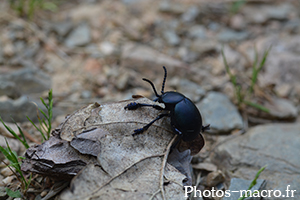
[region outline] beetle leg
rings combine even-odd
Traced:
[[[172,150],[176,147],[181,140],[182,139],[182,135],[178,135],[178,136],[175,142],[172,144],[171,149]],[[170,153],[171,153],[171,152],[170,151]]]
[[[154,122],[166,116],[169,116],[169,114],[160,114],[160,116],[159,114],[157,118],[156,118],[148,124],[143,127],[139,129],[134,130],[134,133],[132,135],[140,134],[147,130]]]
[[[180,136],[182,136],[182,132],[180,131],[175,127],[174,128],[175,132]]]
[[[210,124],[209,124],[205,126],[202,126],[202,132],[207,131],[205,130],[210,130]]]
[[[131,103],[130,103],[125,107],[123,108],[126,109],[131,110],[135,110],[141,107],[148,106],[148,107],[152,107],[158,110],[164,110],[164,108],[163,108],[158,105],[145,104],[133,102]]]

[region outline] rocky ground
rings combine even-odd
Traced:
[[[281,190],[283,194],[288,184],[295,190],[300,188],[300,125],[299,121],[300,101],[300,47],[300,5],[298,1],[251,1],[237,9],[233,1],[154,1],[143,0],[103,1],[92,0],[90,1],[65,1],[58,6],[59,10],[54,13],[38,10],[31,21],[17,16],[7,3],[0,2],[0,112],[2,119],[13,127],[11,117],[30,134],[34,136],[38,135],[28,122],[26,116],[36,121],[36,105],[31,101],[42,107],[39,97],[47,97],[49,89],[53,88],[54,108],[54,118],[53,127],[58,126],[65,116],[84,106],[94,102],[102,103],[129,99],[134,94],[140,94],[153,99],[153,93],[148,84],[142,81],[143,76],[150,79],[159,87],[163,78],[163,66],[167,66],[168,74],[166,89],[181,92],[194,101],[204,117],[205,124],[211,124],[211,130],[204,134],[207,146],[192,160],[195,176],[201,172],[204,176],[198,188],[202,189],[216,187],[225,189],[238,190],[243,183],[247,187],[259,169],[267,164],[266,170],[260,175],[259,189]],[[238,105],[235,89],[225,68],[221,52],[223,50],[232,73],[237,76],[237,82],[245,93],[251,83],[252,68],[255,63],[256,51],[260,62],[264,53],[271,47],[266,62],[258,77],[254,92],[246,97],[251,101],[265,106],[271,112],[267,113],[243,104]],[[2,188],[11,184],[14,180],[12,173],[1,163],[0,184]],[[10,146],[22,156],[24,149],[15,139],[9,138]],[[0,145],[5,146],[4,137],[10,137],[1,125]],[[300,198],[300,191],[296,191],[296,197]]]

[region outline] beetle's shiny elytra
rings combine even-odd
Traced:
[[[154,101],[165,104],[165,109],[157,105],[145,104],[138,103],[134,102],[127,105],[124,109],[133,110],[138,109],[138,108],[146,106],[152,107],[158,110],[165,110],[170,112],[158,115],[158,117],[153,120],[145,126],[139,129],[134,130],[133,135],[142,133],[148,129],[154,122],[164,117],[170,117],[171,121],[171,126],[174,132],[180,136],[183,141],[192,141],[197,138],[200,133],[204,131],[209,129],[209,125],[203,126],[202,123],[202,118],[200,113],[198,109],[193,102],[182,94],[174,91],[164,92],[164,88],[167,75],[167,71],[165,67],[163,67],[165,73],[163,82],[162,86],[161,95],[158,94],[154,85],[150,80],[143,78],[143,80],[149,83],[152,87],[155,94],[157,98]]]

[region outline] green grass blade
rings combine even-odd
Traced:
[[[46,119],[48,119],[49,116],[40,108],[38,108],[41,113],[43,114]]]
[[[22,180],[26,182],[26,180],[21,170],[20,164],[18,160],[18,158],[16,152],[12,151],[6,139],[7,138],[5,138],[7,146],[7,152],[2,146],[0,149],[4,154],[7,159],[11,162],[11,166],[13,166],[20,175]]]
[[[32,172],[29,177],[28,181],[26,181],[26,188],[25,189],[27,190],[31,182],[32,178]]]
[[[257,182],[257,180],[262,172],[265,170],[266,166],[265,166],[260,169],[259,170],[257,173],[255,177],[250,184],[248,188],[248,190],[250,190],[254,187],[252,186],[255,186]],[[246,197],[244,193],[244,196],[239,198],[238,200],[244,200]]]
[[[264,65],[268,56],[269,53],[272,47],[271,45],[268,49],[268,50],[265,51],[264,54],[263,58],[258,69],[258,71],[260,71]]]
[[[42,130],[36,126],[32,120],[27,116],[26,115],[27,118],[31,123],[41,134],[44,140],[46,140],[45,136]]]
[[[17,139],[24,144],[23,140],[8,126],[4,123],[3,119],[0,117],[0,120],[6,129]]]
[[[265,112],[268,113],[271,111],[267,108],[259,104],[248,101],[244,101],[245,104],[253,107],[260,110]]]
[[[238,13],[238,12],[241,8],[247,1],[245,0],[236,0],[238,1],[233,1],[230,7],[230,11],[231,15],[233,15],[237,13]]]
[[[255,55],[254,62],[252,66],[252,73],[251,82],[250,91],[249,89],[250,93],[253,93],[254,89],[254,86],[256,82],[256,78],[254,77],[257,77],[257,68],[258,56],[258,52],[256,48],[256,46],[254,47]]]
[[[7,166],[12,170],[10,167],[14,167],[16,171],[17,172],[18,172],[21,177],[21,179],[20,180],[15,172],[13,172],[21,182],[21,183],[26,185],[27,183],[26,178],[24,176],[22,171],[21,170],[21,166],[19,160],[18,162],[18,157],[16,153],[17,152],[12,151],[6,139],[7,138],[5,138],[7,146],[7,150],[0,146],[0,150],[10,162],[11,164]]]
[[[229,75],[231,81],[235,88],[237,86],[236,77],[236,76],[231,73],[229,66],[227,62],[227,60],[224,53],[223,48],[223,46],[221,52],[223,59],[223,60],[227,74]]]
[[[40,97],[40,99],[44,106],[48,109],[48,103],[47,105],[42,97]]]
[[[255,61],[255,65],[253,65],[252,77],[250,90],[251,94],[254,90],[254,85],[256,84],[258,76],[258,74],[262,69],[265,64],[266,61],[270,50],[271,50],[271,46],[270,45],[269,49],[264,52],[263,58],[258,67],[258,69],[256,65],[257,65],[257,61]],[[256,53],[255,53],[257,57],[257,51],[255,48]]]
[[[257,181],[257,180],[262,172],[264,171],[267,166],[265,166],[261,168],[257,173],[254,179],[251,183],[248,189],[248,190],[252,189],[252,187],[256,185]]]
[[[13,163],[18,163],[18,158],[17,160],[16,154],[14,154],[9,145],[6,138],[5,139],[8,151],[9,156],[7,158]]]
[[[12,159],[9,153],[6,149],[1,146],[0,145],[0,150],[9,161],[13,160]]]
[[[14,123],[17,127],[20,133],[20,135],[21,135],[23,139],[22,139],[18,137],[14,137],[16,138],[23,144],[26,149],[30,148],[29,147],[28,143],[27,142],[26,138],[22,130],[19,126],[14,120],[13,117],[12,119]]]
[[[254,61],[253,66],[252,66],[254,70],[253,71],[257,70],[256,69],[257,64],[258,60],[258,52],[256,46],[254,46],[255,56],[254,54],[255,58],[254,56]]]
[[[24,183],[26,183],[26,180],[24,176],[23,177],[23,172],[21,171],[21,167],[19,161],[18,162],[18,157],[16,152],[12,151],[5,137],[6,142],[9,155],[9,157],[6,157],[10,160],[11,164],[16,170],[20,175],[22,180],[23,180]]]

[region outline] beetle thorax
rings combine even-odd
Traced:
[[[181,101],[185,98],[187,98],[182,94],[177,92],[171,91],[163,93],[158,99],[159,104],[160,103],[164,103],[166,107],[167,110],[172,110],[177,103]]]

